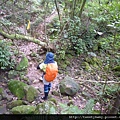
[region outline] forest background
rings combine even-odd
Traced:
[[[8,89],[9,82],[15,78],[26,83],[33,84],[33,80],[26,79],[30,77],[34,74],[31,67],[34,63],[34,70],[36,65],[44,60],[47,51],[51,51],[55,53],[55,59],[58,63],[59,69],[59,79],[63,79],[67,75],[74,78],[79,84],[81,88],[82,94],[78,94],[81,96],[84,96],[85,101],[85,106],[80,107],[78,103],[74,104],[75,97],[69,97],[64,99],[69,99],[69,101],[66,105],[64,102],[60,104],[61,108],[58,113],[73,114],[77,113],[79,114],[112,113],[116,114],[119,113],[120,107],[120,40],[120,4],[119,0],[45,0],[21,0],[23,1],[15,0],[1,0],[0,3],[0,61],[1,81],[0,91]],[[20,61],[23,56],[28,58],[28,62],[27,69],[27,73],[22,74],[13,72],[13,70],[19,71],[16,67]],[[52,108],[51,112],[55,113],[55,108]],[[96,103],[98,108],[95,109]],[[28,72],[30,76],[26,76]],[[11,74],[13,78],[10,79]],[[36,77],[38,74],[36,71]],[[1,97],[1,100],[5,101]],[[2,91],[0,94],[2,95]],[[76,100],[79,101],[80,99]]]

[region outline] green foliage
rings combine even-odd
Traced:
[[[120,85],[118,84],[114,84],[112,85],[107,85],[105,89],[105,93],[108,95],[115,95],[115,93],[119,93],[120,91]]]
[[[94,103],[94,99],[90,99],[87,103],[85,108],[83,109],[83,113],[86,114],[92,114],[93,112]]]
[[[72,105],[68,106],[68,105],[61,103],[59,103],[59,104],[62,109],[60,113],[61,114],[90,114],[94,113],[93,106],[94,108],[94,104],[95,104],[93,99],[90,99],[87,103],[84,109],[80,109],[76,106]]]
[[[69,21],[68,27],[67,25],[66,28],[64,31],[64,36],[63,34],[64,38],[62,39],[67,39],[70,41],[66,41],[70,43],[68,45],[67,43],[68,49],[72,49],[73,50],[78,54],[83,53],[85,50],[86,52],[86,46],[84,41],[82,41],[84,40],[80,38],[81,23],[80,18],[79,18],[75,16],[74,19],[75,20],[69,19],[70,20],[66,19],[64,20],[67,21],[65,20]]]
[[[3,40],[0,40],[0,69],[6,69],[7,67],[12,68],[14,63],[11,61],[10,62],[11,58],[12,53],[10,51],[10,46],[7,44],[8,43]]]
[[[77,106],[71,105],[69,106],[65,104],[61,103],[59,103],[60,106],[62,110],[61,110],[60,114],[83,114],[83,113]]]

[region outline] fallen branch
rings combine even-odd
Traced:
[[[0,30],[0,34],[6,38],[8,38],[14,40],[14,39],[19,40],[23,40],[36,43],[37,44],[43,47],[46,47],[48,45],[46,43],[41,41],[38,39],[36,39],[32,37],[18,34],[9,34],[5,32],[1,29]]]
[[[77,79],[77,81],[79,81],[81,83],[87,82],[96,83],[104,83],[105,85],[106,81],[100,81],[88,80]],[[110,83],[115,84],[120,84],[120,82],[112,81],[107,81],[108,84],[112,84]]]

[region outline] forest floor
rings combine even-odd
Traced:
[[[40,89],[41,91],[40,95],[39,95],[40,97],[44,95],[44,86],[42,82],[41,80],[40,82],[41,75],[42,77],[42,73],[41,71],[36,69],[36,68],[39,63],[36,59],[34,59],[31,57],[29,56],[33,53],[31,52],[37,53],[39,48],[39,45],[36,44],[31,42],[25,42],[27,43],[21,42],[19,40],[19,44],[18,47],[20,52],[24,54],[28,58],[29,62],[29,66],[28,68],[26,77],[31,81],[30,85],[31,85],[37,89]],[[56,96],[52,95],[52,91],[58,91],[58,88],[60,80],[61,80],[65,77],[64,74],[58,74],[57,78],[56,80],[52,82],[52,86],[51,93],[49,95],[54,98],[57,100],[55,101],[59,101],[63,103],[68,103],[69,101],[69,100],[68,96]],[[74,105],[79,107],[80,108],[84,108],[86,104],[86,102],[85,98],[81,96],[75,95],[73,98]],[[40,34],[39,39],[44,39],[45,34],[44,31],[44,22],[42,23],[40,23],[37,28],[37,32]],[[73,71],[77,65],[73,63],[77,63],[78,60],[76,59],[72,60],[71,61],[73,65],[74,65],[72,69],[71,68],[67,68],[70,69],[69,72],[70,76],[74,78],[74,76],[75,76]],[[57,14],[55,11],[52,15],[47,17],[45,21],[46,21],[46,24],[50,23],[54,18]],[[40,56],[40,61],[45,59],[45,54],[41,55]],[[40,98],[37,98],[37,101],[32,102],[34,103],[37,102],[37,104],[40,100]]]
[[[100,91],[99,90],[98,86],[95,85],[94,81],[99,81],[100,79],[101,73],[100,71],[96,71],[92,73],[90,72],[84,71],[83,69],[79,69],[78,66],[80,66],[80,65],[84,58],[84,56],[80,56],[70,59],[71,65],[71,67],[67,67],[66,70],[68,71],[68,75],[76,79],[76,82],[78,82],[77,80],[81,81],[88,80],[93,80],[94,82],[90,82],[91,83],[86,82],[82,84],[81,83],[80,89],[77,94],[73,97],[72,98],[73,104],[81,109],[84,108],[88,99],[95,98],[97,97],[96,91]],[[30,42],[28,42],[16,41],[16,44],[20,52],[21,53],[25,55],[28,58],[29,62],[29,66],[27,70],[27,75],[24,77],[27,77],[30,81],[30,83],[28,83],[41,91],[39,94],[39,98],[38,98],[30,104],[33,105],[37,104],[41,101],[40,97],[44,95],[44,86],[40,79],[42,75],[42,72],[36,68],[39,63],[37,59],[35,57],[31,57],[32,52],[36,53],[36,54],[38,53],[38,49],[40,49],[40,46],[34,43]],[[58,91],[59,86],[59,82],[67,75],[64,74],[64,70],[63,69],[63,74],[58,74],[57,78],[52,84],[52,88],[50,93],[49,96],[55,98],[57,102],[68,103],[69,103],[69,97],[67,96],[59,95],[61,96],[56,96],[52,94],[52,91]],[[45,35],[44,30],[44,23],[40,23],[37,28],[37,30],[40,34],[39,38],[42,40],[42,37],[43,39]],[[50,16],[47,17],[46,22],[46,23],[50,23],[53,20],[57,13],[56,12]],[[98,110],[100,109],[100,102],[97,102],[95,106],[95,109]],[[45,54],[43,54],[39,56],[40,61],[45,59]],[[7,92],[8,90],[7,85],[2,83],[0,86],[5,87]],[[3,103],[1,100],[1,104],[7,104],[7,101],[4,100]],[[112,73],[110,77],[109,75],[110,80],[113,80]],[[79,71],[79,75],[77,77],[76,73],[78,73]],[[86,92],[88,94],[82,94]],[[95,89],[91,88],[94,86]],[[16,99],[15,97],[14,99]],[[19,61],[19,58],[18,59]],[[88,97],[85,97],[86,96]]]

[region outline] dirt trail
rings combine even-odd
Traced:
[[[39,96],[43,95],[44,91],[43,87],[44,88],[43,84],[40,80],[41,76],[42,76],[42,72],[36,69],[36,68],[39,63],[38,64],[37,60],[31,58],[33,57],[30,57],[30,55],[32,52],[37,53],[37,50],[39,46],[36,44],[31,42],[27,42],[26,44],[21,42],[19,46],[19,48],[20,52],[21,52],[28,58],[29,62],[28,72],[26,76],[31,82],[31,85],[36,88],[40,90],[41,91],[39,95]],[[50,92],[51,92],[49,95],[56,99],[56,101],[64,103],[68,103],[69,101],[69,97],[67,96],[62,96],[62,98],[59,96],[52,95],[52,92],[53,91],[58,91],[58,89],[59,83],[63,76],[62,74],[58,74],[58,76],[56,80],[52,82],[52,88]],[[86,103],[86,99],[85,101],[84,97],[76,95],[77,96],[73,97],[72,101],[74,102],[74,105],[78,106],[80,109],[85,107]],[[39,24],[37,29],[36,29],[40,34],[41,35],[40,38],[44,38],[45,33],[44,32],[44,22]],[[52,15],[47,17],[45,21],[46,21],[46,25],[51,22],[52,22],[52,21],[55,17],[57,14],[57,12],[54,12]],[[45,54],[40,56],[40,61],[45,58]],[[39,102],[40,101],[39,97],[38,100],[35,102]],[[78,94],[80,94],[79,92]]]
[[[32,83],[31,85],[35,87],[36,88],[44,87],[43,86],[42,82],[40,82],[40,77],[42,76],[42,72],[41,72],[38,70],[36,68],[39,63],[35,60],[33,60],[30,56],[30,55],[32,52],[37,53],[38,47],[40,47],[36,44],[31,42],[26,43],[26,44],[21,42],[19,46],[18,47],[20,51],[21,52],[28,58],[29,62],[29,66],[27,71],[28,71],[27,75],[26,76]],[[43,22],[39,24],[36,30],[38,33],[42,33],[41,36],[42,34],[42,38],[44,38],[44,22]],[[57,12],[54,12],[53,14],[47,17],[45,21],[46,23],[46,25],[52,21],[54,19],[57,14]],[[40,62],[44,57],[45,59],[45,55],[41,55],[43,56],[40,56]],[[55,88],[56,84],[58,84],[58,82],[54,82],[53,84],[53,88]]]

